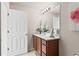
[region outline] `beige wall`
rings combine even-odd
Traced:
[[[70,3],[61,3],[61,39],[59,43],[60,43],[59,48],[60,46],[60,52],[59,50],[61,56],[62,55],[67,56],[71,55],[71,56],[76,53],[79,55],[79,32],[73,32],[69,30],[69,23],[68,12],[69,8],[68,10],[69,6]],[[73,4],[74,4],[74,3],[73,2]]]

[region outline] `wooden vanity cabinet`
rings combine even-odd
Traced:
[[[50,40],[46,40],[34,35],[33,36],[33,41],[34,45],[33,43],[34,48],[36,51],[40,56],[58,56],[59,54],[59,39],[55,39],[51,40],[53,39]],[[36,45],[35,46],[35,44],[36,44]]]
[[[57,39],[55,40],[46,40],[42,39],[42,53],[43,51],[42,57],[45,53],[46,56],[58,56],[59,54],[59,44]]]
[[[34,35],[33,36],[33,47],[36,52],[37,50],[37,54],[41,55],[41,38]]]
[[[33,46],[34,50],[37,50],[37,38],[34,34],[33,36]]]
[[[37,37],[37,52],[40,56],[41,54],[41,38]]]
[[[59,40],[55,39],[57,40],[48,40],[47,43],[47,50],[46,48],[47,54],[45,55],[50,56],[59,56]]]

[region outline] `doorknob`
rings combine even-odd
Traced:
[[[10,33],[9,29],[7,32]]]

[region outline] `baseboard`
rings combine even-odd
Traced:
[[[15,56],[20,56],[29,52],[34,50],[34,48],[30,49],[27,50],[29,51],[21,54],[19,54]]]

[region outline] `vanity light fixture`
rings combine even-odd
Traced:
[[[44,14],[49,11],[50,11],[51,7],[47,7],[49,8],[44,9],[43,14]]]

